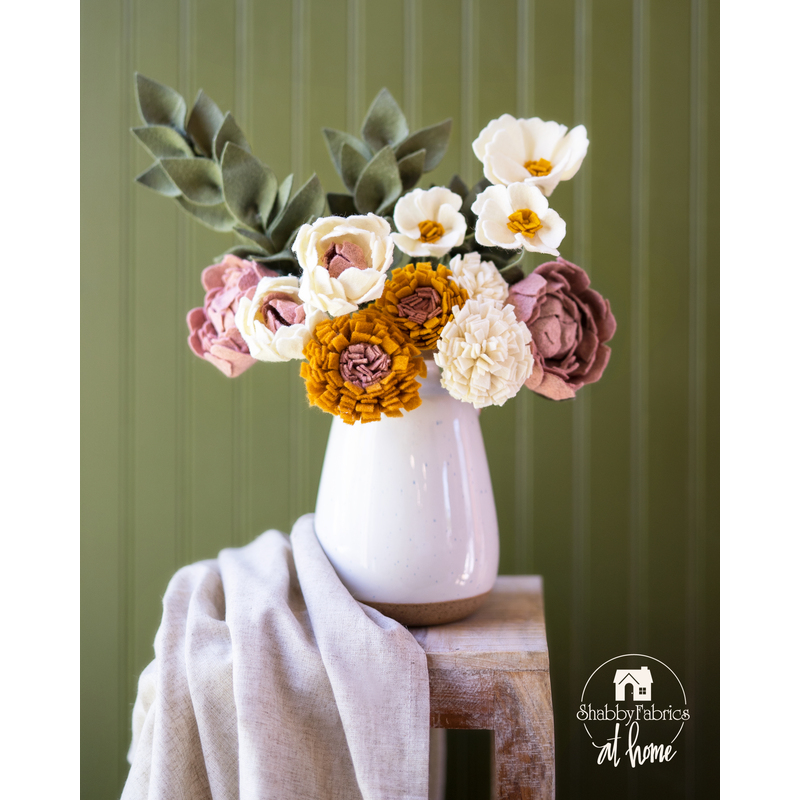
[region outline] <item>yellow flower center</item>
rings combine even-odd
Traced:
[[[440,239],[441,239],[444,234],[444,228],[440,223],[430,220],[425,220],[419,224],[420,236],[419,241],[425,243],[434,243]]]
[[[552,169],[552,163],[546,159],[541,158],[536,161],[528,161],[523,165],[532,176],[537,177],[548,175]]]
[[[531,209],[520,209],[512,213],[508,218],[509,222],[507,224],[508,229],[516,233],[521,233],[528,236],[532,236],[543,226],[538,216]]]

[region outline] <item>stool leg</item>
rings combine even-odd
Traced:
[[[494,745],[494,797],[498,800],[555,800],[554,736],[552,703],[549,674],[545,671],[495,672]]]

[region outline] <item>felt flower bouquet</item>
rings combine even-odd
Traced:
[[[315,174],[293,194],[293,175],[279,183],[273,171],[255,157],[230,112],[225,114],[201,91],[189,113],[184,99],[170,88],[137,74],[137,100],[144,125],[132,131],[156,161],[136,181],[174,200],[212,230],[234,232],[240,242],[202,272],[205,303],[187,314],[190,348],[229,377],[236,377],[258,362],[298,360],[310,403],[353,424],[400,416],[420,405],[418,377],[426,377],[426,354],[441,368],[441,383],[453,397],[478,407],[503,404],[524,386],[550,399],[565,400],[603,375],[616,325],[608,301],[591,288],[585,270],[558,257],[567,225],[548,201],[558,184],[575,176],[589,148],[585,128],[504,115],[488,124],[472,145],[486,177],[471,189],[456,175],[447,187],[415,188],[423,174],[436,168],[447,149],[451,120],[411,133],[400,108],[385,88],[373,101],[358,137],[332,129],[322,130],[333,162],[347,192],[325,194]],[[525,276],[520,264],[525,251],[557,256]]]

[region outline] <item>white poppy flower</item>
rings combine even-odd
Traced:
[[[435,187],[428,190],[416,189],[400,198],[395,207],[394,220],[399,233],[392,234],[393,241],[400,250],[412,257],[432,257],[441,258],[453,248],[463,243],[466,232],[466,220],[459,210],[462,204],[462,197],[444,187]]]
[[[492,183],[506,185],[521,182],[537,186],[545,196],[549,196],[560,181],[571,179],[578,171],[586,155],[589,143],[584,125],[579,125],[568,132],[567,127],[553,121],[544,121],[537,117],[529,119],[516,119],[507,113],[487,125],[473,143],[473,150],[484,166],[484,175]]]
[[[491,261],[481,261],[479,252],[470,252],[463,256],[459,255],[452,258],[448,266],[452,273],[454,281],[467,291],[470,299],[491,300],[504,304],[509,294],[509,287],[497,268]]]
[[[361,304],[377,299],[382,293],[387,271],[392,263],[394,245],[390,236],[391,227],[383,218],[371,213],[363,216],[356,215],[345,218],[332,216],[319,219],[311,225],[305,224],[301,227],[292,247],[303,270],[300,286],[300,297],[306,304],[335,316],[351,313]]]
[[[523,183],[515,183],[508,186],[490,186],[476,198],[471,210],[478,216],[475,237],[478,243],[487,246],[494,246],[510,249],[524,248],[531,252],[538,252],[559,256],[558,247],[566,234],[566,223],[549,205],[547,200],[537,187]]]
[[[299,282],[295,276],[264,277],[241,297],[235,317],[236,326],[248,346],[251,356],[261,361],[274,362],[303,358],[303,349],[310,339],[317,324],[328,317],[322,311],[303,305],[299,297]]]
[[[516,394],[531,374],[534,362],[530,345],[531,335],[526,325],[516,319],[513,306],[471,299],[461,309],[457,309],[453,318],[442,331],[434,355],[435,362],[442,370],[441,384],[453,397],[481,408],[491,405],[502,405]]]

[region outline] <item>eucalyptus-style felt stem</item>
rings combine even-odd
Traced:
[[[423,173],[426,161],[426,151],[422,149],[411,153],[400,159],[397,164],[403,191],[408,191],[414,187],[420,179]]]
[[[278,189],[277,178],[272,170],[253,155],[232,142],[228,142],[224,148],[221,166],[224,200],[233,214],[242,224],[260,232],[265,231],[265,226],[276,199]]]
[[[211,205],[197,204],[190,201],[183,196],[179,196],[175,198],[180,205],[191,215],[197,219],[206,226],[216,231],[223,232],[227,232],[232,230],[236,224],[236,220],[230,212],[224,202],[216,205]]]
[[[180,197],[181,191],[171,179],[160,163],[155,163],[150,167],[135,178],[137,182],[167,197]]]
[[[187,109],[185,100],[178,92],[171,88],[146,77],[137,72],[135,74],[137,102],[141,118],[149,125],[164,125],[183,130]]]
[[[358,180],[368,163],[370,159],[364,157],[364,155],[349,144],[345,142],[342,147],[341,154],[341,176],[345,185],[350,192],[354,192]]]
[[[353,196],[353,205],[358,213],[390,214],[401,193],[411,190],[419,181],[422,174],[435,168],[441,161],[448,146],[452,123],[449,119],[410,134],[405,116],[390,92],[384,88],[377,95],[370,106],[361,128],[362,139],[345,132],[327,128],[322,131],[333,163],[346,188]],[[341,194],[329,194],[329,205],[334,214],[349,208]],[[387,150],[392,151],[393,159],[389,157]]]
[[[299,266],[289,248],[302,224],[313,221],[324,212],[325,194],[315,174],[292,196],[293,176],[289,175],[279,186],[273,170],[254,156],[243,132],[230,112],[224,114],[212,99],[200,89],[187,119],[187,105],[183,97],[170,87],[136,73],[135,78],[136,100],[144,125],[132,129],[133,134],[156,162],[135,178],[137,182],[165,196],[174,198],[184,210],[207,227],[220,232],[235,231],[243,242],[230,249],[231,254],[269,264],[278,273],[299,274]],[[343,141],[350,141],[366,161],[373,157],[369,147],[355,137],[344,135],[332,137],[331,152],[340,160]]]
[[[222,175],[219,165],[209,159],[199,158],[162,158],[160,163],[171,179],[180,190],[185,198],[193,203],[204,205],[218,205],[224,201],[222,187]]]
[[[192,147],[182,133],[171,127],[164,125],[153,125],[134,128],[130,131],[150,154],[154,159],[169,158],[192,158],[194,154]]]
[[[399,160],[419,150],[424,150],[426,154],[423,171],[427,173],[433,170],[441,161],[447,151],[452,125],[452,119],[447,119],[440,123],[420,130],[409,136],[396,148],[396,155]]]
[[[383,87],[375,98],[368,110],[361,129],[362,137],[375,153],[387,146],[397,146],[409,136],[409,130],[405,115],[389,91]]]
[[[224,121],[224,115],[216,104],[200,89],[186,124],[186,131],[201,154],[209,158],[213,157],[213,148],[214,140]]]
[[[314,174],[286,205],[267,232],[278,250],[284,248],[291,238],[293,233],[303,224],[320,216],[324,209],[325,195],[318,177]]]
[[[381,213],[384,208],[396,201],[402,191],[402,183],[397,166],[397,162],[392,147],[388,144],[376,154],[363,170],[355,187],[354,196],[355,205],[359,213],[377,212]]]

